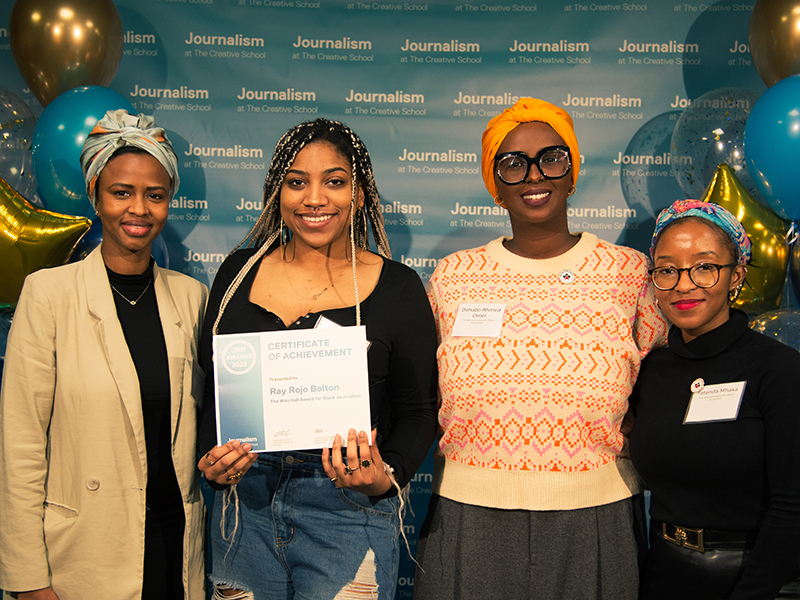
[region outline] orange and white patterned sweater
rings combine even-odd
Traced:
[[[502,237],[480,248],[457,252],[440,261],[427,287],[439,334],[438,354],[440,399],[439,422],[442,432],[437,452],[433,491],[457,502],[501,509],[564,510],[602,505],[624,499],[640,491],[640,483],[628,457],[622,427],[630,394],[642,359],[649,351],[665,343],[667,324],[656,305],[647,274],[647,261],[643,253],[607,242],[585,232],[577,244],[565,254],[551,259],[529,260],[505,250]],[[451,333],[461,303],[506,304],[500,337],[453,337]]]

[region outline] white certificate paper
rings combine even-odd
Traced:
[[[312,449],[330,447],[337,432],[345,438],[350,428],[369,432],[371,428],[367,363],[366,328],[362,326],[238,334],[216,335],[213,340],[218,445],[234,439],[251,444],[254,452]]]

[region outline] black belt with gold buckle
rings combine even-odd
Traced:
[[[711,549],[742,549],[754,546],[755,532],[741,532],[710,530],[699,528],[692,528],[664,523],[654,522],[660,536],[665,540],[676,545],[700,552]]]
[[[661,523],[661,535],[663,539],[677,545],[701,552],[705,552],[703,529],[697,529],[666,524],[667,523]]]

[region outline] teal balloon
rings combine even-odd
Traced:
[[[33,138],[33,164],[38,184],[38,193],[47,209],[61,214],[94,217],[94,211],[86,195],[85,184],[80,165],[80,155],[84,141],[95,125],[109,110],[124,108],[132,114],[137,113],[132,105],[119,93],[101,86],[84,86],[64,92],[52,101],[42,113],[36,125]]]
[[[765,92],[752,109],[746,125],[744,138],[746,162],[765,203],[783,218],[792,221],[800,219],[800,171],[797,166],[800,155],[800,73],[786,78],[776,83]]]

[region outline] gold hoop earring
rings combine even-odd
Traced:
[[[570,196],[574,195],[576,191],[576,188],[573,184],[573,187],[572,185],[568,194],[568,196]]]
[[[496,195],[493,199],[496,205],[500,206],[502,208],[506,208],[506,207],[499,195],[497,197]]]

